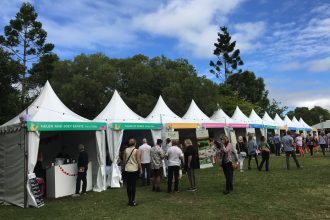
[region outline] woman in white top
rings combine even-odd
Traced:
[[[301,133],[298,133],[295,139],[295,141],[298,151],[300,155],[301,156],[305,155],[304,154],[303,145],[303,139],[301,135],[299,134]]]
[[[136,149],[136,143],[135,139],[130,139],[129,142],[129,147],[125,149],[124,153],[123,158],[125,169],[125,173],[124,173],[126,181],[127,187],[127,194],[129,201],[128,200],[128,205],[132,206],[136,206],[135,198],[136,190],[136,181],[139,175],[139,171],[142,172],[141,163],[141,156],[140,151]]]
[[[170,193],[172,190],[172,185],[173,175],[174,177],[174,191],[176,192],[180,191],[178,190],[179,178],[179,171],[181,162],[183,159],[183,153],[181,149],[176,145],[178,145],[178,141],[174,140],[172,142],[172,146],[168,148],[167,153],[166,151],[166,156],[168,159],[168,188],[167,192]]]

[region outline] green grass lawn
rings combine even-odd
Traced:
[[[253,170],[247,170],[243,173],[234,172],[234,192],[226,196],[222,194],[224,187],[224,176],[220,166],[197,171],[196,179],[198,191],[194,192],[187,192],[188,184],[187,177],[183,176],[180,185],[180,193],[165,193],[166,185],[164,180],[161,193],[152,192],[150,187],[138,187],[136,199],[138,206],[134,207],[127,206],[126,188],[110,189],[101,193],[91,192],[86,195],[75,198],[69,197],[45,201],[45,207],[25,209],[13,206],[0,206],[0,220],[23,219],[142,219],[262,219],[330,219],[330,156],[324,157],[319,155],[313,157],[307,156],[298,159],[303,166],[300,170],[296,169],[293,160],[291,160],[291,170],[286,170],[285,157],[279,157],[271,156],[270,163],[270,172],[260,172],[256,170],[254,161],[252,161]],[[247,164],[245,159],[245,169]]]

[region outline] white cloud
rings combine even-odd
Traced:
[[[327,58],[316,60],[314,60],[309,63],[309,68],[308,66],[309,71],[314,72],[322,72],[329,71],[330,69],[330,57],[325,57]]]
[[[280,64],[279,69],[283,71],[289,71],[296,70],[300,68],[301,68],[301,64],[298,62],[290,62],[288,63]]]
[[[217,0],[206,0],[202,1],[198,0],[193,0],[189,1],[185,0],[174,0],[167,3],[169,4],[162,4],[157,11],[142,15],[134,18],[134,25],[137,29],[145,31],[153,35],[157,35],[171,37],[178,40],[179,48],[193,53],[194,57],[207,58],[212,56],[213,49],[213,43],[216,41],[218,29],[218,25],[219,21],[224,24],[227,20],[226,16],[234,10],[243,0],[224,0],[220,2]],[[218,22],[217,24],[213,21],[215,20]]]

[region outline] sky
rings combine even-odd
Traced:
[[[55,44],[55,52],[63,59],[70,59],[82,53],[89,54],[101,52],[112,58],[124,58],[139,54],[143,54],[149,57],[164,55],[172,59],[185,58],[195,67],[199,75],[204,75],[215,82],[219,82],[210,72],[209,61],[214,58],[213,52],[219,26],[227,26],[232,38],[237,42],[236,46],[241,52],[241,57],[245,63],[242,69],[255,72],[258,77],[263,77],[269,94],[269,98],[273,98],[292,109],[304,106],[311,108],[316,105],[330,109],[330,0],[175,0],[74,0],[60,0],[52,1],[30,0],[38,14],[38,20],[42,22],[44,28],[48,34],[47,41]],[[18,11],[23,1],[19,0],[0,0],[0,33],[3,34],[3,29],[15,15]]]

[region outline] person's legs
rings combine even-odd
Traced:
[[[147,179],[147,185],[150,185],[151,171],[151,164],[149,163],[147,164],[146,165]]]
[[[180,167],[178,166],[174,166],[174,191],[178,192],[176,191],[178,191],[179,179],[179,171]]]
[[[136,187],[136,183],[138,175],[138,172],[132,172],[131,188],[131,201],[134,202],[135,202]]]
[[[233,171],[234,173],[231,161],[229,164],[228,171],[229,188],[229,191],[233,191]]]
[[[298,167],[299,169],[300,165],[297,158],[295,151],[293,151],[292,154],[292,156],[295,162],[297,167]]]
[[[254,156],[256,163],[258,169],[259,164],[258,166],[258,155],[256,153]]]
[[[187,171],[188,180],[190,185],[190,189],[194,188],[193,187],[192,178],[192,169],[190,168],[188,168]]]
[[[263,165],[266,159],[265,156],[265,152],[262,152],[262,160],[258,168],[259,171],[261,171],[263,167]]]
[[[286,160],[287,168],[289,171],[290,167],[290,160],[289,162],[291,152],[289,151],[284,152],[286,153]]]
[[[78,194],[79,194],[80,190],[80,188],[82,177],[82,173],[80,172],[79,171],[77,176],[76,183],[76,189],[75,193]]]
[[[142,171],[142,179],[141,177],[142,181],[142,182],[143,187],[146,183],[146,168],[147,170],[146,164],[141,163]]]
[[[322,152],[323,156],[325,156],[325,152],[326,146],[323,144],[320,145]]]
[[[266,157],[266,171],[269,171],[269,162],[270,156],[270,152],[269,152],[265,155]]]
[[[281,145],[282,144],[278,143],[276,145],[276,156],[280,156],[280,151]]]
[[[313,156],[313,145],[309,145],[310,155]]]
[[[243,166],[244,158],[240,156],[239,157],[240,170],[242,173],[243,169]]]
[[[87,177],[86,179],[87,173],[87,171],[86,171],[82,173],[82,183],[83,181],[82,188],[82,193],[86,193],[87,181]]]
[[[153,180],[152,184],[153,182],[152,191],[154,191],[156,190],[157,176],[157,170],[155,169],[152,170],[153,174]]]
[[[195,173],[194,169],[190,169],[192,170],[192,188],[195,189],[196,189],[196,182],[195,177]]]
[[[252,155],[249,155],[248,158],[248,169],[251,169],[251,165],[250,165],[252,157]]]
[[[168,187],[167,191],[170,192],[171,192],[172,188],[173,173],[174,170],[173,169],[174,167],[173,166],[169,166],[168,169]]]
[[[129,205],[131,205],[132,199],[132,193],[131,188],[132,188],[131,184],[132,186],[132,182],[131,173],[130,172],[126,172],[126,178],[127,194],[128,198],[129,202],[128,201]]]

